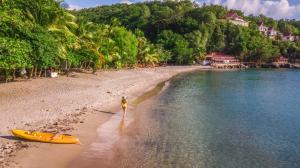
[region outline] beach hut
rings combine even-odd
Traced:
[[[234,56],[230,55],[220,52],[213,52],[206,56],[206,60],[210,61],[210,64],[215,67],[222,68],[239,68],[241,66],[241,62],[237,59]]]

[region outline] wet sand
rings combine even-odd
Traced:
[[[143,125],[139,124],[141,117],[145,111],[155,104],[153,101],[155,97],[159,95],[164,89],[168,87],[169,83],[168,81],[158,83],[156,87],[140,96],[132,102],[128,110],[128,113],[126,117],[120,114],[116,114],[103,124],[97,128],[97,135],[94,139],[92,143],[86,147],[81,153],[68,164],[67,168],[89,168],[104,167],[108,168],[119,167],[131,167],[120,162],[121,159],[134,160],[138,163],[141,161],[135,159],[140,158],[138,155],[133,156],[133,152],[127,149],[127,143],[128,135],[132,134],[137,133],[136,131],[140,129],[140,126],[144,126],[149,125],[147,120],[143,120]],[[134,159],[126,159],[132,156]],[[122,148],[123,150],[119,149]]]
[[[204,69],[204,67],[198,66],[187,66],[183,67],[165,67],[146,69],[123,70],[117,71],[104,71],[100,72],[96,75],[89,74],[75,73],[70,77],[61,77],[57,79],[38,79],[30,81],[5,84],[0,84],[0,100],[1,104],[0,109],[0,148],[0,165],[6,167],[66,167],[69,161],[76,156],[91,143],[93,138],[96,136],[95,131],[99,125],[109,120],[114,114],[119,112],[119,100],[122,95],[126,95],[132,100],[155,87],[159,83],[166,80],[179,73],[184,72]],[[79,137],[81,141],[82,145],[56,145],[39,143],[22,141],[13,138],[8,131],[13,128],[65,133],[71,133]]]

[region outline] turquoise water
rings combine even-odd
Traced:
[[[169,86],[161,94],[137,107],[134,121],[126,128],[119,132],[120,138],[112,148],[108,156],[93,162],[106,167],[187,167],[220,168],[300,168],[300,71],[284,70],[248,70],[246,71],[216,72],[212,71],[200,72],[179,75],[171,81]]]

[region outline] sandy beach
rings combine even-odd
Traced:
[[[69,77],[63,76],[53,79],[48,78],[44,79],[39,79],[3,84],[0,85],[0,148],[0,167],[28,167],[32,168],[37,167],[65,167],[69,161],[80,153],[92,140],[95,135],[96,128],[107,120],[116,113],[120,111],[119,106],[119,102],[122,95],[126,95],[131,100],[154,88],[159,83],[167,80],[179,73],[190,71],[205,69],[205,67],[199,66],[172,66],[166,67],[138,69],[111,71],[100,71],[96,74],[72,73]],[[14,128],[63,133],[70,133],[79,137],[82,145],[56,145],[22,141],[11,136],[9,130]]]

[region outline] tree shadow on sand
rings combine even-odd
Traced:
[[[9,136],[0,136],[0,138],[10,140],[23,140],[17,137],[8,135]]]
[[[35,141],[31,141],[29,140],[23,139],[13,136],[0,136],[0,140],[1,138],[4,139],[12,141],[16,141],[21,142],[19,141],[24,142],[33,142]]]

